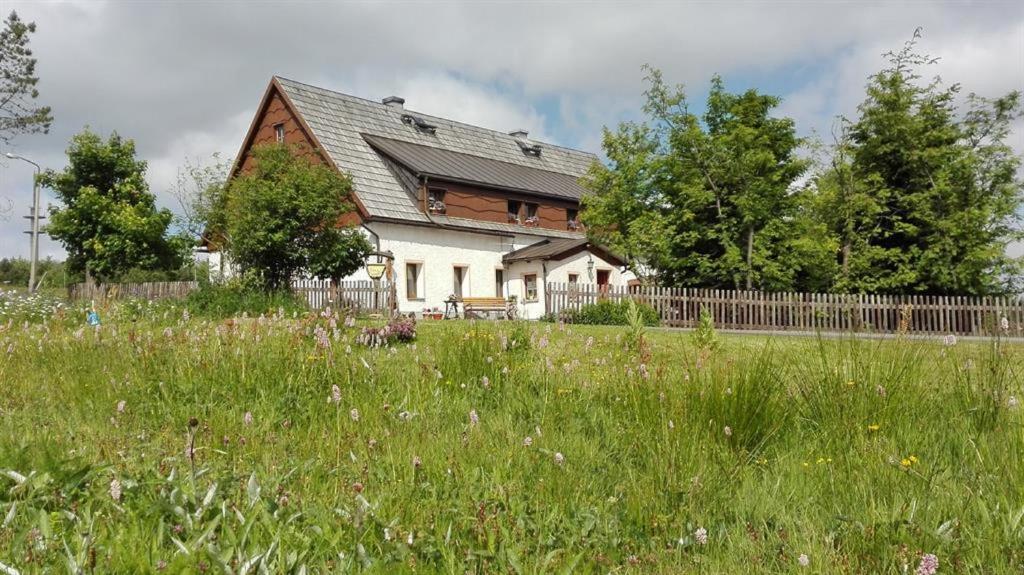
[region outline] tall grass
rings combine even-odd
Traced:
[[[784,339],[723,336],[715,349],[699,346],[684,334],[648,331],[641,346],[631,345],[626,329],[508,322],[422,322],[417,342],[372,350],[354,343],[359,330],[334,317],[273,313],[261,318],[203,319],[166,305],[127,312],[108,310],[98,332],[70,317],[39,323],[6,323],[0,335],[0,470],[0,563],[23,572],[434,572],[913,573],[925,552],[939,557],[940,572],[1009,573],[1024,569],[1024,422],[1019,406],[1021,347],[1007,341],[947,346],[934,342]]]

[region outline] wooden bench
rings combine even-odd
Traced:
[[[504,298],[496,297],[466,297],[462,299],[463,305],[464,316],[468,318],[472,314],[480,312],[500,312],[507,317],[508,309],[508,302]]]

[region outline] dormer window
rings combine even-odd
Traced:
[[[406,124],[413,126],[418,131],[433,135],[436,134],[436,126],[428,122],[422,117],[411,114],[403,114],[401,117],[401,121]]]
[[[444,214],[446,210],[445,198],[446,190],[439,188],[429,188],[428,190],[427,205],[428,211],[433,214]]]
[[[278,143],[283,143],[285,139],[285,128],[283,123],[279,123],[274,125],[275,138]]]
[[[539,208],[538,204],[534,203],[526,203],[526,218],[523,224],[530,226],[535,226],[539,225]]]
[[[508,216],[508,222],[517,224],[521,223],[520,213],[521,209],[521,202],[514,200],[508,200],[508,210],[507,208]]]
[[[578,210],[574,209],[566,209],[567,219],[567,229],[573,231],[579,230],[581,226],[578,215]]]

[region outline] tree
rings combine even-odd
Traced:
[[[225,223],[223,235],[230,258],[244,270],[258,275],[269,289],[286,289],[291,279],[300,272],[337,281],[359,269],[371,246],[357,228],[342,225],[343,217],[354,209],[351,180],[329,166],[297,154],[284,144],[272,144],[253,148],[253,168],[230,180],[224,204],[226,215],[218,220]]]
[[[603,147],[610,166],[595,163],[583,180],[584,186],[593,192],[583,196],[581,203],[589,236],[616,252],[624,255],[631,270],[646,284],[656,284],[658,270],[666,268],[669,251],[668,203],[654,178],[657,172],[654,166],[656,143],[648,126],[625,122],[615,133],[605,128],[603,138]]]
[[[799,278],[815,275],[796,271],[807,263],[790,260],[794,247],[809,248],[807,242],[799,243],[797,232],[815,228],[796,221],[799,205],[794,183],[809,165],[795,154],[802,142],[791,119],[771,116],[781,100],[749,90],[741,94],[728,94],[721,79],[714,76],[704,115],[693,114],[682,86],[668,87],[658,70],[649,68],[645,110],[649,120],[645,125],[623,124],[616,133],[605,131],[604,148],[611,165],[594,167],[584,182],[591,192],[583,199],[583,217],[593,237],[653,267],[662,283],[685,286],[781,289],[792,289]],[[819,258],[821,251],[804,249],[801,253]]]
[[[1019,263],[1006,255],[1006,244],[1020,237],[1017,215],[1024,187],[1017,175],[1021,159],[1005,144],[1011,125],[1021,114],[1020,94],[1015,92],[993,101],[972,95],[963,116],[955,103],[960,85],[943,86],[940,78],[924,84],[919,70],[937,61],[914,50],[920,30],[914,36],[900,51],[888,54],[890,66],[870,78],[865,101],[858,107],[859,118],[849,126],[850,180],[843,193],[857,198],[858,217],[869,217],[874,222],[847,244],[847,283],[852,290],[872,292],[986,295],[1011,290],[1019,272]]]
[[[102,281],[111,280],[132,269],[151,270],[175,270],[181,266],[187,246],[187,239],[167,235],[173,214],[167,209],[157,209],[154,195],[149,192],[145,179],[146,162],[135,158],[135,146],[132,140],[124,140],[115,132],[105,141],[98,135],[87,129],[73,138],[67,152],[69,164],[62,172],[47,170],[40,177],[40,184],[53,190],[64,205],[50,210],[51,223],[45,229],[49,235],[63,244],[68,254],[67,265],[71,273],[87,272]]]
[[[217,235],[225,230],[225,222],[221,220],[226,213],[225,209],[227,182],[227,175],[231,164],[221,161],[219,154],[214,154],[211,163],[205,164],[186,160],[185,166],[179,168],[176,184],[170,193],[177,198],[182,210],[176,218],[176,225],[192,238],[198,238],[198,245],[217,248],[223,243],[223,238]]]
[[[36,87],[39,79],[35,73],[36,61],[28,45],[30,36],[36,29],[35,23],[24,23],[13,10],[4,23],[4,28],[0,32],[0,140],[8,144],[15,135],[23,133],[47,132],[53,120],[49,107],[35,105],[34,100],[40,95]]]

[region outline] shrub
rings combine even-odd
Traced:
[[[287,312],[305,312],[305,303],[289,291],[265,291],[242,279],[234,279],[222,284],[213,283],[201,285],[200,289],[190,294],[184,301],[191,314],[218,317],[231,317],[243,314],[257,315],[267,313],[274,313],[283,308]]]
[[[563,319],[569,323],[597,325],[629,325],[628,317],[629,305],[630,300],[614,300],[606,299],[593,304],[584,305],[581,309],[568,311],[563,314]],[[637,302],[636,307],[643,326],[657,326],[661,322],[656,310],[649,305]]]

